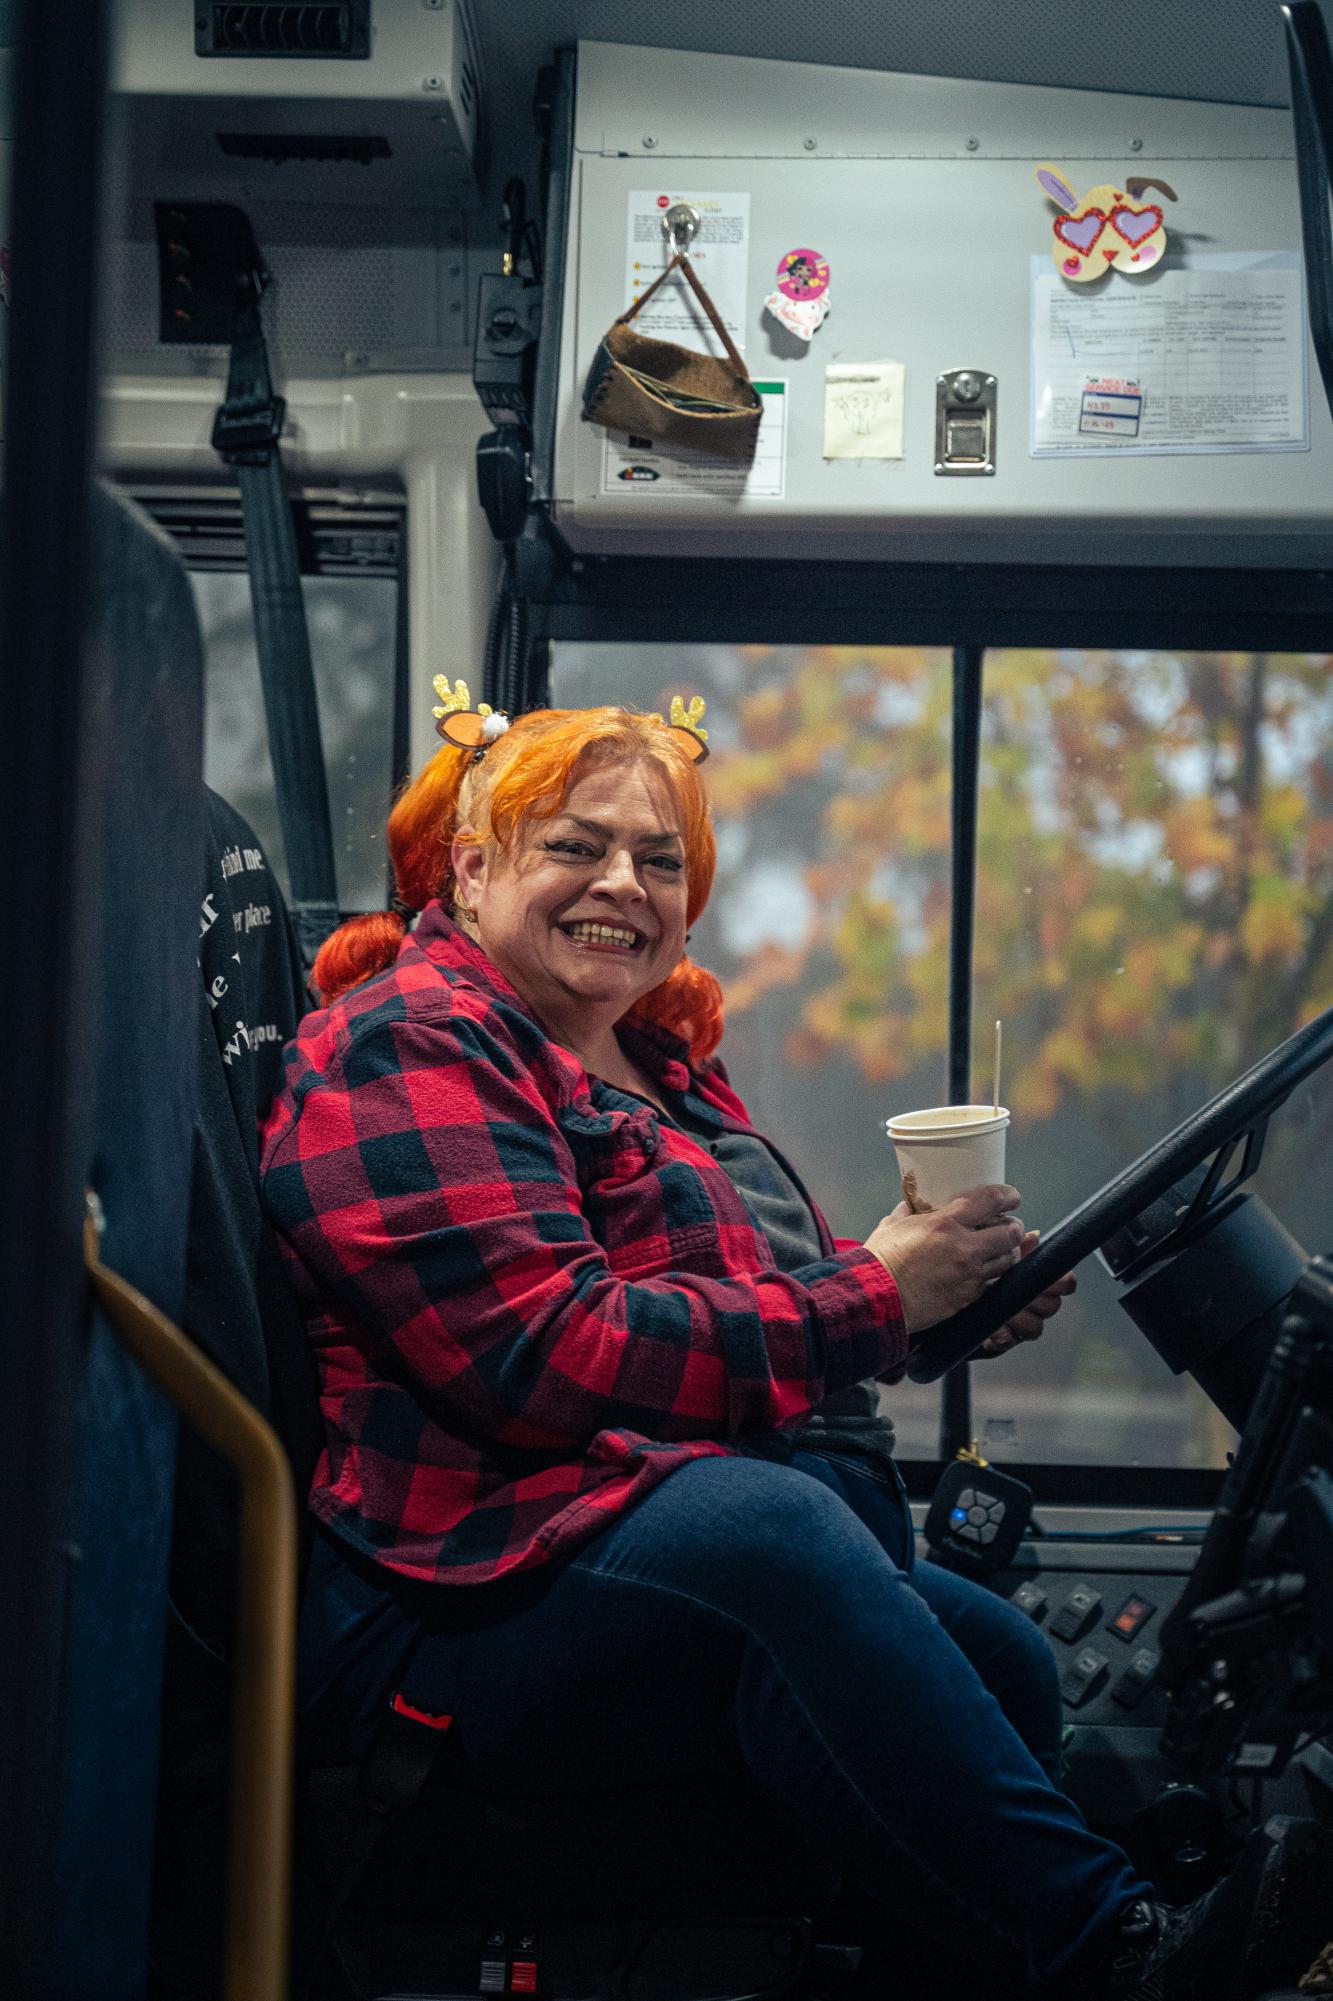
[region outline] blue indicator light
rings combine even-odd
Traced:
[[[956,1506],[951,1512],[951,1521],[956,1524],[961,1524],[967,1520],[967,1510]]]

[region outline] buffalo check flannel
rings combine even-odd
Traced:
[[[326,1442],[310,1495],[315,1514],[358,1551],[413,1579],[466,1586],[485,1583],[572,1553],[682,1463],[792,1429],[829,1393],[901,1364],[908,1343],[895,1283],[878,1259],[859,1245],[837,1250],[816,1208],[824,1258],[794,1273],[782,1273],[733,1184],[702,1142],[663,1120],[649,1104],[593,1078],[549,1036],[479,948],[433,903],[389,970],[303,1021],[264,1133],[264,1196],[287,1257],[318,1365]],[[660,1030],[621,1023],[624,1045],[665,1094],[721,1129],[750,1130],[744,1107],[719,1069],[691,1070],[683,1044]]]

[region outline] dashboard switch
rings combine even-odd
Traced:
[[[1126,1642],[1132,1642],[1157,1609],[1155,1605],[1138,1595],[1130,1595],[1107,1623],[1107,1630]]]
[[[1056,1611],[1051,1620],[1050,1629],[1060,1639],[1073,1643],[1082,1638],[1096,1619],[1103,1605],[1103,1596],[1088,1585],[1078,1585],[1072,1590],[1062,1606]]]
[[[1130,1709],[1138,1705],[1152,1685],[1160,1659],[1160,1654],[1150,1648],[1140,1648],[1132,1657],[1127,1668],[1117,1679],[1111,1690],[1112,1699],[1123,1708]]]
[[[1106,1678],[1109,1667],[1109,1657],[1090,1646],[1084,1646],[1070,1661],[1062,1674],[1060,1684],[1063,1699],[1069,1708],[1079,1708],[1099,1691]]]
[[[1021,1583],[1012,1594],[1010,1602],[1035,1623],[1040,1623],[1046,1612],[1048,1605],[1047,1595],[1035,1580],[1028,1579]]]

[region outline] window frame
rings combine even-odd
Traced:
[[[411,772],[410,625],[408,503],[403,493],[365,488],[350,500],[335,488],[308,485],[290,488],[300,577],[375,577],[395,582],[394,651],[390,683],[390,784],[384,812]],[[116,483],[174,542],[188,571],[243,575],[247,570],[244,524],[239,487],[219,482],[190,481],[158,482],[124,476]],[[328,761],[321,734],[321,752]]]
[[[549,700],[551,647],[554,642],[672,644],[933,646],[953,656],[951,919],[947,1083],[951,1103],[968,1100],[981,713],[986,652],[1017,647],[1326,653],[1333,612],[1333,572],[1178,569],[1140,571],[1133,604],[1106,610],[1073,602],[1068,568],[881,564],[850,562],[692,561],[684,567],[662,557],[573,558],[549,530],[517,546],[514,586],[534,594],[529,603],[534,670],[528,698],[534,705]],[[1175,1510],[1213,1507],[1223,1476],[1222,1469],[1005,1461],[1005,1470],[1028,1483],[1039,1500]],[[913,1499],[927,1499],[945,1463],[972,1441],[970,1371],[966,1364],[942,1380],[940,1402],[940,1453],[936,1459],[899,1461]]]

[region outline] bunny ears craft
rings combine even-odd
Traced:
[[[1052,254],[1056,270],[1069,281],[1081,284],[1101,277],[1113,266],[1132,276],[1141,274],[1160,263],[1167,241],[1162,207],[1155,203],[1143,203],[1140,198],[1149,189],[1155,189],[1171,201],[1176,199],[1174,191],[1162,182],[1146,179],[1127,180],[1121,188],[1109,183],[1094,186],[1080,199],[1057,168],[1045,162],[1035,169],[1036,182],[1063,213],[1054,220]]]
[[[510,728],[510,718],[483,701],[473,708],[468,685],[458,678],[451,689],[447,676],[436,676],[432,684],[441,704],[433,709],[437,734],[455,747],[472,751],[475,758],[481,758],[492,744]],[[691,761],[700,762],[708,755],[707,732],[702,725],[707,706],[701,696],[693,696],[687,706],[678,694],[672,698],[669,724],[658,712],[651,712],[651,719],[676,732]]]

